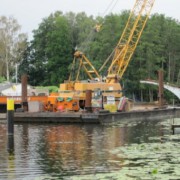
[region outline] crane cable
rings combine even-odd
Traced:
[[[108,14],[107,12],[110,9],[109,13],[112,12],[113,9],[113,10],[118,1],[118,0],[115,1],[115,0],[112,0],[111,3],[108,6],[102,15],[103,18],[105,17],[105,14]],[[103,22],[99,24],[96,24],[95,29],[96,29],[96,32],[99,32],[101,28],[101,26],[103,25],[105,20],[103,20]],[[110,7],[112,8],[110,9]],[[113,2],[114,1],[114,2]],[[113,4],[114,3],[114,4]],[[111,6],[112,6],[112,7]]]
[[[113,0],[112,0],[108,6],[103,13],[102,17],[106,16],[104,15],[108,13],[106,12],[110,9],[110,13],[114,8],[118,1],[119,0],[115,0],[117,1]],[[114,1],[115,1],[114,4],[113,6],[113,2]],[[112,6],[111,10],[110,8],[111,6]]]
[[[111,53],[107,58],[103,64],[98,71],[101,72],[106,65],[109,61],[113,54],[114,54],[116,47],[115,47]],[[117,3],[119,1],[117,0],[116,0],[112,8],[111,7],[111,12]],[[109,5],[109,6],[105,12],[104,13],[108,10],[113,3],[114,0],[112,0],[110,4]],[[102,25],[104,22],[103,20],[103,22]]]
[[[108,57],[98,71],[101,72],[106,65],[107,64],[114,53],[115,52],[115,48],[114,48],[110,55]]]
[[[95,32],[99,32],[99,31],[101,27],[104,22],[104,20],[100,25],[96,24],[95,28],[92,29],[87,37],[84,42],[86,42],[84,45],[82,42],[79,48],[80,50],[84,52],[87,48],[88,47],[88,43],[91,42],[94,37]],[[105,10],[102,14],[102,17],[106,17],[105,16],[108,12],[109,10],[109,13],[112,12],[112,11],[117,3],[119,1],[117,0],[112,0],[109,4]]]

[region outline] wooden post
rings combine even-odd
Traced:
[[[161,70],[158,71],[159,86],[159,95],[158,93],[159,101],[159,108],[162,108],[164,104],[164,85],[163,80],[164,82],[163,77],[163,71]]]
[[[25,74],[21,76],[22,91],[22,107],[24,111],[28,111],[28,107],[27,96],[27,75]]]
[[[101,108],[104,109],[104,97],[102,93],[102,104]]]
[[[85,108],[88,112],[92,112],[92,103],[91,105],[92,97],[92,90],[86,90],[86,97],[85,104]]]

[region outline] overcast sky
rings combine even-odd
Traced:
[[[105,11],[111,2],[116,2],[116,0],[112,1],[113,0],[0,0],[0,16],[3,15],[8,16],[12,16],[17,19],[22,28],[22,32],[28,34],[29,38],[33,37],[32,36],[32,30],[37,29],[39,24],[41,23],[43,18],[48,17],[52,13],[58,10],[64,13],[71,11],[76,13],[84,11],[88,15],[93,15],[95,16],[100,15],[102,16],[107,15],[108,12],[104,14]],[[180,0],[156,0],[151,14],[156,13],[164,14],[169,17],[171,17],[180,21]],[[111,8],[113,13],[119,13],[123,10],[132,8],[134,4],[135,0],[119,0],[115,6]]]

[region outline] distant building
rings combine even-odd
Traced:
[[[20,82],[19,84],[7,82],[5,83],[0,83],[0,95],[3,96],[21,96],[22,94],[22,86]],[[45,95],[49,95],[49,91],[45,89],[39,90],[41,89],[36,89],[29,85],[27,85],[27,92],[28,96],[32,96]]]
[[[8,82],[4,83],[0,83],[0,95],[3,96],[21,96],[22,88],[21,84],[12,83]],[[27,87],[28,91],[32,88],[32,87],[28,85]]]

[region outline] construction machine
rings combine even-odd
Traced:
[[[104,63],[98,72],[88,58],[80,51],[76,51],[74,55],[73,66],[74,67],[77,61],[80,65],[76,66],[77,70],[76,76],[72,74],[72,70],[68,80],[61,84],[59,90],[58,94],[56,94],[49,96],[49,104],[55,106],[54,108],[61,107],[61,109],[67,109],[77,111],[81,108],[85,108],[86,90],[91,90],[93,94],[94,99],[98,99],[98,97],[103,97],[103,101],[107,104],[108,99],[112,100],[111,96],[117,107],[120,102],[120,98],[123,96],[120,81],[124,73],[127,68],[129,63],[138,43],[149,16],[155,0],[136,0],[132,10],[131,11],[128,20],[121,36],[115,48],[109,57]],[[104,78],[99,75],[101,70],[106,66],[107,62],[110,62],[110,65],[108,69],[108,75]],[[82,69],[84,70],[89,79],[85,80],[79,80],[79,76]]]

